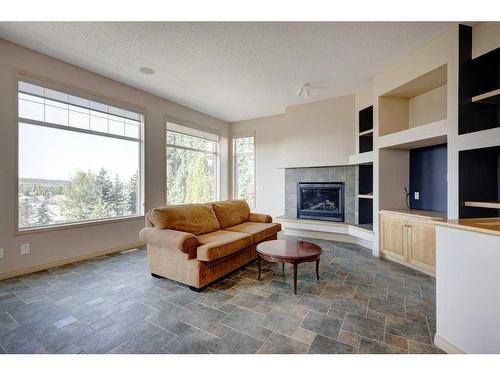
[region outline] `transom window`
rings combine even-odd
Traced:
[[[233,161],[234,169],[233,174],[234,188],[234,197],[238,199],[245,199],[251,208],[255,208],[255,136],[244,136],[233,139]]]
[[[167,195],[166,200],[168,205],[173,205],[193,203],[203,203],[218,200],[219,160],[218,151],[220,138],[216,135],[167,122],[166,143],[167,181]]]
[[[18,229],[25,229],[142,215],[141,168],[141,137],[143,118],[141,114],[76,95],[20,79],[18,87],[18,152],[19,156],[18,203]]]

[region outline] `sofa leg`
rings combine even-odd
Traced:
[[[151,276],[155,278],[163,279],[165,278],[161,276],[153,273],[151,273]]]

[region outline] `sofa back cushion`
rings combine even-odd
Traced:
[[[211,204],[187,204],[185,205],[175,205],[157,208],[153,209],[149,214],[150,220],[154,227],[160,230],[167,229],[171,229],[179,231],[191,233],[195,235],[199,235],[219,230],[220,226],[219,222],[215,214]]]
[[[250,213],[250,208],[245,200],[227,200],[229,201],[213,202],[212,206],[215,213],[222,229],[225,228],[240,224],[240,223],[248,221]]]

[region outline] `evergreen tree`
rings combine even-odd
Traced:
[[[36,220],[34,216],[35,208],[34,194],[31,192],[25,192],[24,194],[20,194],[19,201],[19,228],[27,227],[31,226]]]
[[[52,223],[52,216],[48,206],[48,201],[50,198],[50,193],[46,193],[38,197],[38,201],[36,213],[37,215],[36,224],[41,225]]]
[[[212,180],[209,178],[210,174],[207,167],[207,157],[204,155],[197,158],[196,162],[190,171],[186,183],[186,203],[197,203],[208,202],[213,199],[212,186]]]
[[[96,211],[103,211],[102,207],[103,205],[101,197],[97,194],[103,190],[98,188],[96,180],[96,175],[91,172],[86,172],[78,171],[72,178],[70,184],[67,185],[64,190],[64,198],[61,204],[62,213],[66,220],[71,221],[88,220],[96,217]]]
[[[127,207],[127,199],[124,190],[124,186],[118,175],[115,175],[115,179],[114,183],[112,187],[110,207],[112,211],[114,216],[122,216],[125,214]]]
[[[138,173],[136,172],[131,178],[128,187],[128,196],[127,198],[128,214],[136,214],[138,211],[137,203],[138,181]]]
[[[108,172],[103,168],[101,168],[95,178],[95,191],[94,193],[97,199],[96,210],[95,208],[96,213],[101,217],[107,217],[111,216],[112,212],[113,202],[113,183],[109,177]]]

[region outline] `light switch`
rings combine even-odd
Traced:
[[[414,192],[414,198],[415,200],[419,200],[419,192]]]
[[[24,244],[22,244],[21,247],[21,255],[26,255],[30,254],[31,250],[30,249],[30,244],[28,243]]]

